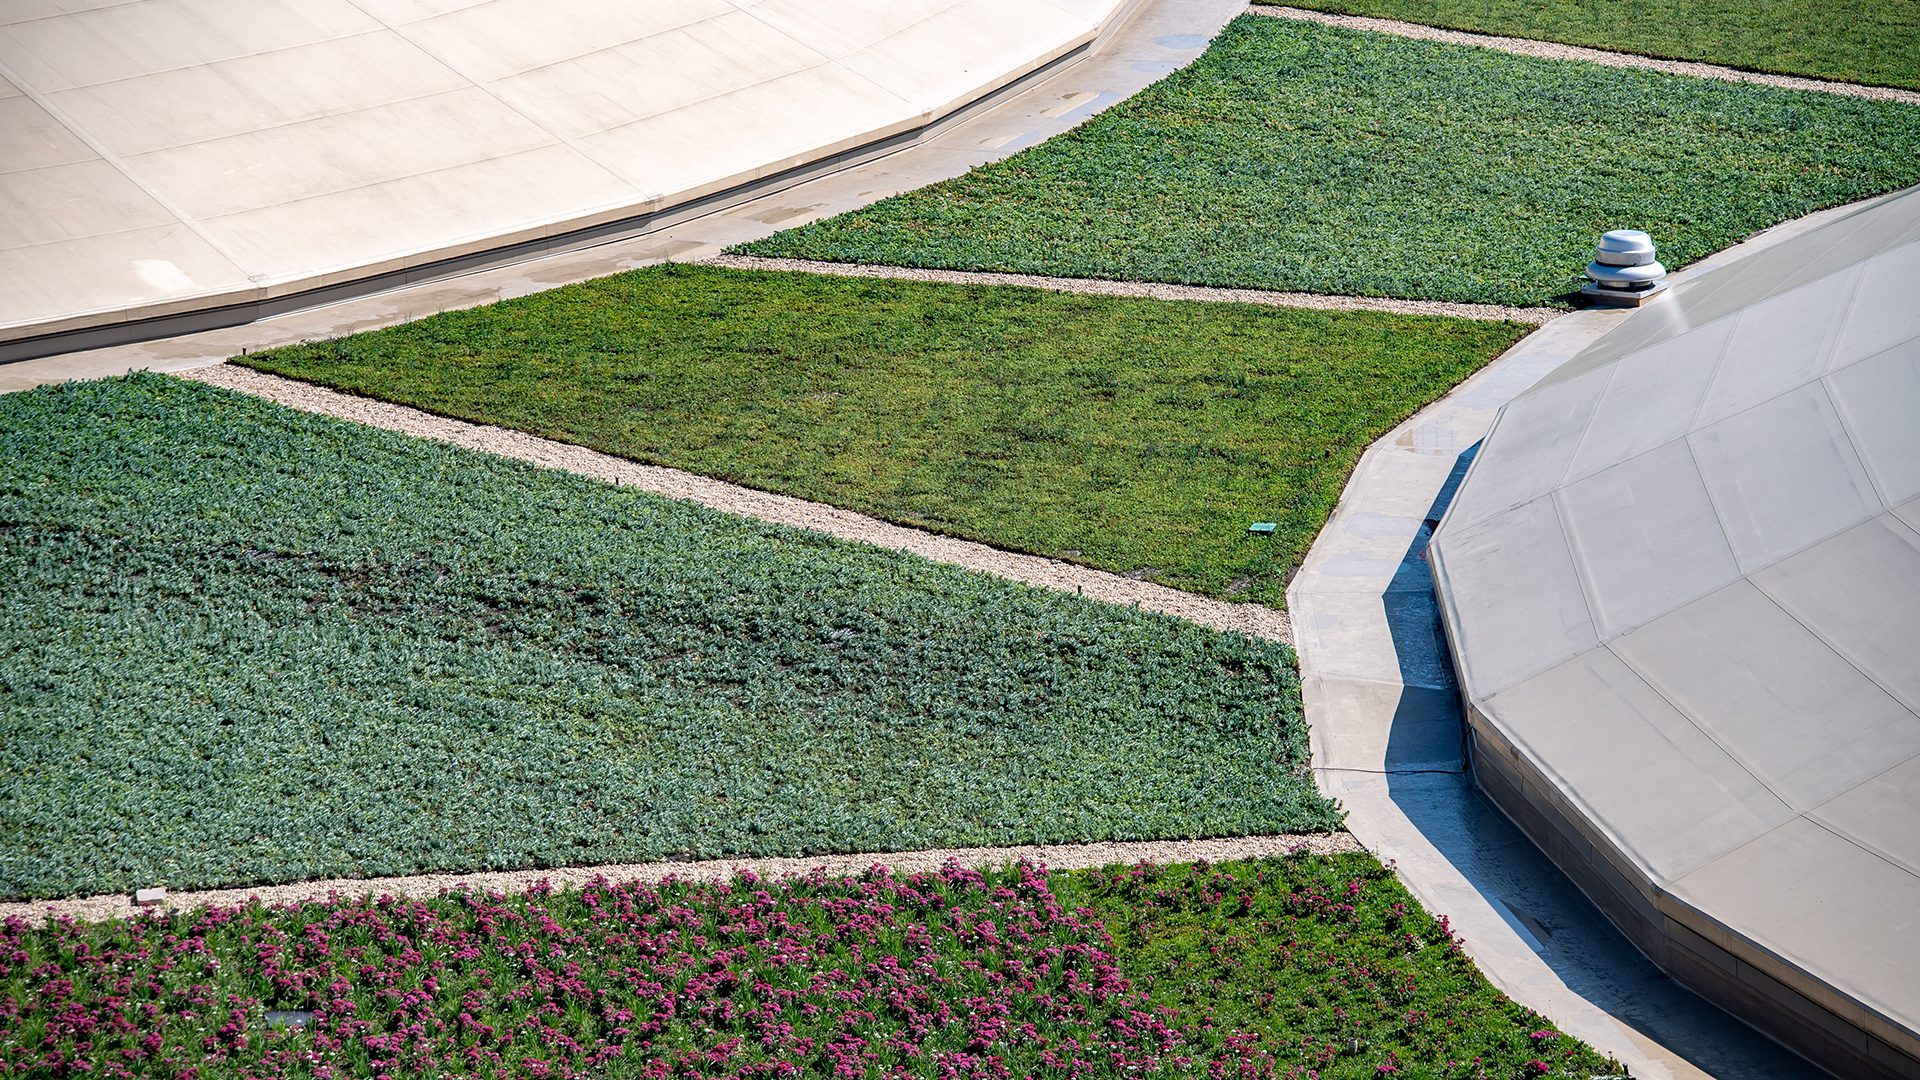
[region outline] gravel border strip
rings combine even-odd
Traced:
[[[1544,41],[1438,28],[1396,20],[1321,12],[1277,5],[1254,4],[1245,9],[1248,14],[1313,22],[1325,25],[1392,34],[1415,39],[1486,48],[1536,58],[1583,61],[1618,68],[1634,68],[1679,75],[1770,86],[1778,88],[1821,92],[1871,100],[1920,105],[1920,92],[1803,77],[1756,72],[1699,62],[1669,60]]]
[[[837,276],[925,281],[947,284],[1024,286],[1078,294],[1172,300],[1243,303],[1267,306],[1350,311],[1370,311],[1410,315],[1428,315],[1540,325],[1566,312],[1559,309],[1343,296],[1250,289],[1208,287],[1148,282],[1056,277],[1015,273],[962,271],[723,254],[700,261],[704,264],[743,269],[824,274]]]
[[[517,893],[543,881],[558,887],[583,885],[602,877],[614,882],[637,881],[656,882],[668,877],[697,881],[724,881],[743,869],[771,878],[820,870],[836,876],[856,875],[880,864],[902,874],[936,871],[950,860],[977,867],[1006,865],[1026,859],[1061,871],[1140,862],[1173,863],[1271,857],[1302,851],[1319,856],[1365,850],[1348,832],[1325,834],[1292,834],[1206,840],[1115,842],[952,849],[783,858],[691,860],[489,872],[428,874],[396,877],[327,879],[284,885],[168,893],[163,907],[176,910],[212,905],[233,906],[256,900],[269,905],[369,895],[428,898],[462,884],[483,892]],[[38,926],[51,917],[94,921],[126,917],[144,909],[135,907],[129,895],[117,894],[65,900],[0,903],[0,922],[16,917]]]
[[[667,467],[641,464],[593,450],[516,431],[441,417],[413,408],[342,393],[314,385],[227,364],[178,373],[181,377],[264,398],[291,407],[528,462],[707,506],[722,511],[874,545],[1048,589],[1079,594],[1098,601],[1159,612],[1213,628],[1291,645],[1292,627],[1285,612],[1260,604],[1226,602],[1054,559],[1006,551],[983,544],[884,522],[858,513],[798,498],[761,491]]]

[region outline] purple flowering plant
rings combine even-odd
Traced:
[[[1056,873],[1029,864],[985,873],[951,864],[938,873],[899,876],[877,867],[858,878],[738,876],[729,883],[608,883],[506,896],[456,890],[431,899],[337,897],[298,905],[209,908],[99,923],[10,920],[0,927],[0,1076],[401,1078],[422,1076],[975,1078],[1137,1076],[1324,1077],[1411,1071],[1441,1076],[1591,1075],[1607,1062],[1491,990],[1438,922],[1408,907],[1398,883],[1368,857],[1348,857]]]

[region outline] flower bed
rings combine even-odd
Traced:
[[[535,891],[517,898],[454,892],[433,900],[339,899],[280,908],[225,908],[91,925],[60,921],[36,930],[15,919],[0,927],[0,1075],[367,1077],[462,1075],[702,1077],[1341,1076],[1413,1071],[1438,1076],[1593,1075],[1610,1063],[1488,987],[1439,921],[1415,907],[1390,873],[1365,855],[1051,874],[1029,865],[985,874],[953,865],[936,875],[760,880],[744,875],[728,885],[597,883],[577,892]]]

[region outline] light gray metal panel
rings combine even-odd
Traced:
[[[1808,816],[1913,873],[1920,874],[1920,757],[1911,758],[1869,779],[1812,812]]]
[[[1723,526],[1742,568],[1751,572],[1855,524],[1883,508],[1821,384],[1813,383],[1695,432],[1689,439]]]
[[[1861,260],[1913,239],[1913,230],[1920,225],[1920,200],[1909,191],[1882,198],[1815,230],[1676,286],[1668,297],[1637,312],[1560,370],[1542,380],[1541,387],[1572,378],[1665,340],[1726,317],[1780,293],[1845,269]]]
[[[1472,470],[1472,483],[1464,485],[1449,512],[1449,518],[1462,526],[1489,517],[1547,493],[1558,485],[1577,446],[1579,434],[1612,373],[1601,369],[1566,383],[1517,398],[1503,409]]]
[[[1672,887],[1679,898],[1852,997],[1911,1028],[1920,1017],[1920,937],[1920,878],[1801,817],[1690,874]]]
[[[1742,311],[1735,319],[1736,329],[1699,412],[1697,423],[1703,427],[1793,389],[1820,376],[1825,371],[1836,333],[1860,275],[1856,266]]]
[[[1915,530],[1920,532],[1920,497],[1893,508],[1892,512],[1897,518]]]
[[[1837,368],[1872,355],[1920,333],[1920,247],[1920,242],[1913,242],[1868,261],[1863,268],[1863,276],[1832,362]],[[1920,198],[1906,201],[1920,203]]]
[[[1920,712],[1920,534],[1885,513],[1753,576],[1753,580],[1801,622],[1914,711]]]
[[[1590,475],[1663,443],[1681,438],[1689,429],[1734,329],[1734,319],[1725,319],[1687,333],[1621,359],[1615,366],[1613,377],[1597,403],[1569,467],[1568,480]]]
[[[1897,504],[1920,495],[1920,336],[1834,373],[1827,377],[1829,392],[1880,495],[1889,504]],[[1920,297],[1914,305],[1920,311]]]
[[[1614,641],[1611,649],[1794,809],[1808,810],[1920,752],[1920,719],[1801,625],[1752,584],[1742,579]]]
[[[1483,707],[1551,776],[1655,883],[1666,882],[1774,828],[1794,813],[1610,652],[1597,648],[1490,698]]]
[[[1541,499],[1466,528],[1451,529],[1439,553],[1454,602],[1456,644],[1463,677],[1477,696],[1495,692],[1594,646],[1598,640],[1556,511],[1549,500]]]
[[[1685,441],[1674,441],[1564,488],[1555,496],[1601,639],[1605,640],[1739,578],[1740,572]]]

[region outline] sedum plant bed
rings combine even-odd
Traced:
[[[1447,1078],[1591,1077],[1623,1070],[1493,989],[1460,950],[1443,920],[1428,916],[1370,856],[1354,855],[1052,874],[1030,865],[983,873],[958,867],[902,879],[878,867],[858,879],[740,877],[726,885],[595,883],[581,890],[508,897],[454,891],[433,900],[335,899],[296,906],[211,909],[98,924],[56,922],[35,930],[16,917],[0,927],[0,1075],[302,1078],[497,1075],[562,1078],[958,1077],[1376,1077],[1398,1073]]]
[[[1676,60],[1699,61],[1763,72],[1920,90],[1920,0],[1635,0],[1624,6],[1616,0],[1285,0],[1289,6],[1334,13],[1396,19],[1453,29],[1549,41]]]
[[[1112,839],[1176,838],[1333,829],[1339,814],[1311,785],[1293,656],[1285,647],[1052,592],[289,409],[202,385],[146,374],[0,396],[0,840],[0,897],[29,897],[457,870],[626,862],[678,856],[773,855]]]
[[[1071,295],[1033,288],[968,286],[665,265],[379,331],[250,355],[241,364],[478,422],[501,425],[1000,546],[1069,560],[1214,596],[1281,605],[1285,588],[1365,446],[1516,341],[1525,327],[1468,320]],[[1277,523],[1271,537],[1248,535],[1253,521]]]
[[[1561,302],[1578,286],[1597,233],[1622,226],[1649,230],[1669,266],[1682,266],[1777,222],[1920,181],[1920,107],[1536,58],[1248,14],[1233,21],[1197,62],[1062,136],[959,177],[744,246],[753,255],[1519,305]]]

